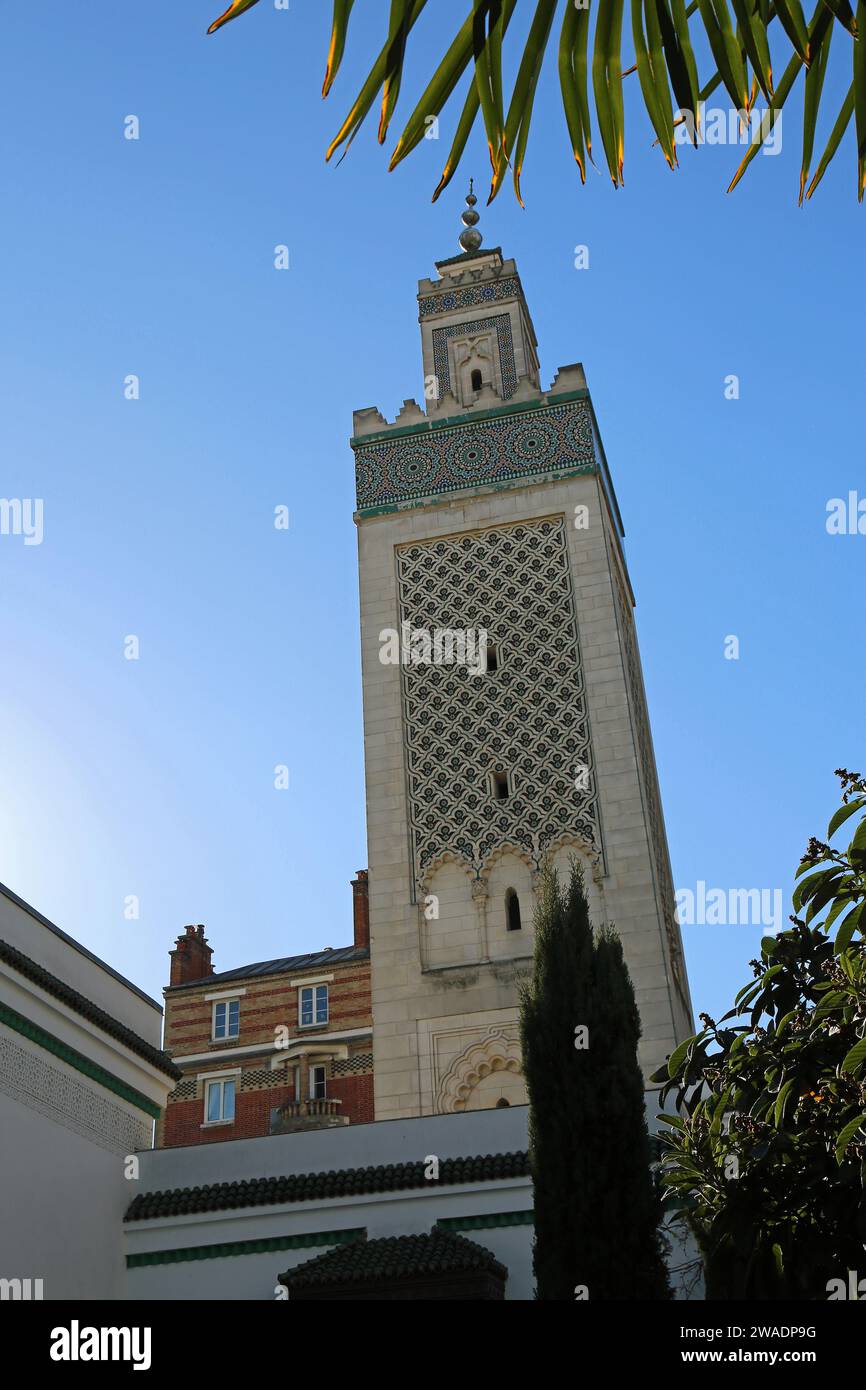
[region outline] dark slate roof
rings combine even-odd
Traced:
[[[19,973],[125,1046],[132,1052],[149,1062],[160,1071],[174,1079],[182,1078],[184,1073],[164,1052],[150,1044],[133,1031],[7,942],[0,940],[0,959]]]
[[[369,959],[369,948],[352,946],[281,958],[249,965],[203,977],[197,980],[169,987],[171,993],[184,989],[197,988],[202,986],[242,979],[316,968],[322,965],[340,964]]]
[[[491,1251],[464,1237],[435,1228],[431,1233],[351,1242],[296,1266],[279,1276],[279,1281],[290,1290],[318,1285],[342,1285],[425,1277],[442,1273],[477,1272],[491,1273],[505,1281],[508,1272]]]
[[[505,1179],[529,1175],[529,1161],[527,1152],[510,1153],[447,1159],[440,1161],[438,1184],[425,1177],[426,1163],[419,1162],[256,1179],[136,1195],[126,1214],[125,1221],[148,1220],[236,1208],[273,1205],[393,1191]]]
[[[483,246],[474,251],[470,252],[464,252],[455,256],[433,262],[437,268],[444,266],[449,266],[478,258],[478,257],[498,253],[501,257],[502,247],[495,247],[487,248]]]

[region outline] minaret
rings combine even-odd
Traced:
[[[436,263],[437,278],[420,280],[418,296],[426,411],[410,399],[392,424],[374,408],[355,412],[352,444],[356,460],[376,1098],[377,1120],[525,1102],[517,1024],[519,983],[530,970],[538,873],[547,861],[566,874],[573,855],[583,863],[594,921],[613,921],[621,934],[643,1021],[642,1060],[648,1073],[693,1029],[663,818],[632,611],[634,601],[623,552],[620,515],[581,364],[562,367],[546,391],[541,386],[535,333],[515,263],[497,248],[484,251],[471,184],[456,256]]]

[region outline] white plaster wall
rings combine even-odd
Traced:
[[[44,1299],[111,1300],[126,1297],[126,1275],[122,1244],[122,1218],[131,1196],[129,1183],[123,1177],[123,1159],[0,1092],[0,1278],[43,1278]]]

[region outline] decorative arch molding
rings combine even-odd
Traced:
[[[440,869],[449,865],[454,865],[463,870],[473,885],[477,879],[477,875],[474,865],[462,855],[449,850],[442,853],[428,865],[423,875],[415,881],[419,902],[425,897],[429,895],[433,880]]]
[[[577,857],[587,862],[594,883],[599,890],[603,892],[603,883],[606,873],[602,855],[596,845],[584,837],[569,832],[563,834],[549,844],[544,857],[544,863],[551,863],[558,853],[564,849],[573,849]]]
[[[492,870],[504,857],[514,857],[521,861],[527,868],[532,876],[534,886],[537,873],[537,866],[533,858],[526,850],[515,843],[505,841],[493,849],[485,858],[480,876],[486,887]]]
[[[473,866],[464,856],[450,850],[442,853],[431,863],[422,877],[416,881],[416,894],[418,914],[418,950],[422,969],[426,970],[443,965],[467,964],[468,960],[463,956],[444,959],[433,944],[437,925],[442,919],[437,908],[436,916],[430,915],[428,898],[436,897],[436,879],[441,871],[454,868],[467,880],[467,898],[472,916],[472,959],[482,959],[484,926],[484,892]]]
[[[522,1061],[518,1037],[497,1029],[484,1038],[473,1041],[454,1059],[440,1084],[437,1099],[437,1112],[442,1113],[462,1112],[474,1089],[485,1077],[496,1072],[522,1073]]]

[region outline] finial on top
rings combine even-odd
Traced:
[[[461,219],[464,224],[465,229],[458,238],[459,244],[464,252],[469,253],[477,251],[482,243],[482,234],[476,230],[476,225],[479,221],[479,214],[474,210],[477,199],[473,192],[474,179],[470,178],[469,185],[469,192],[466,198],[467,209],[461,214]]]

